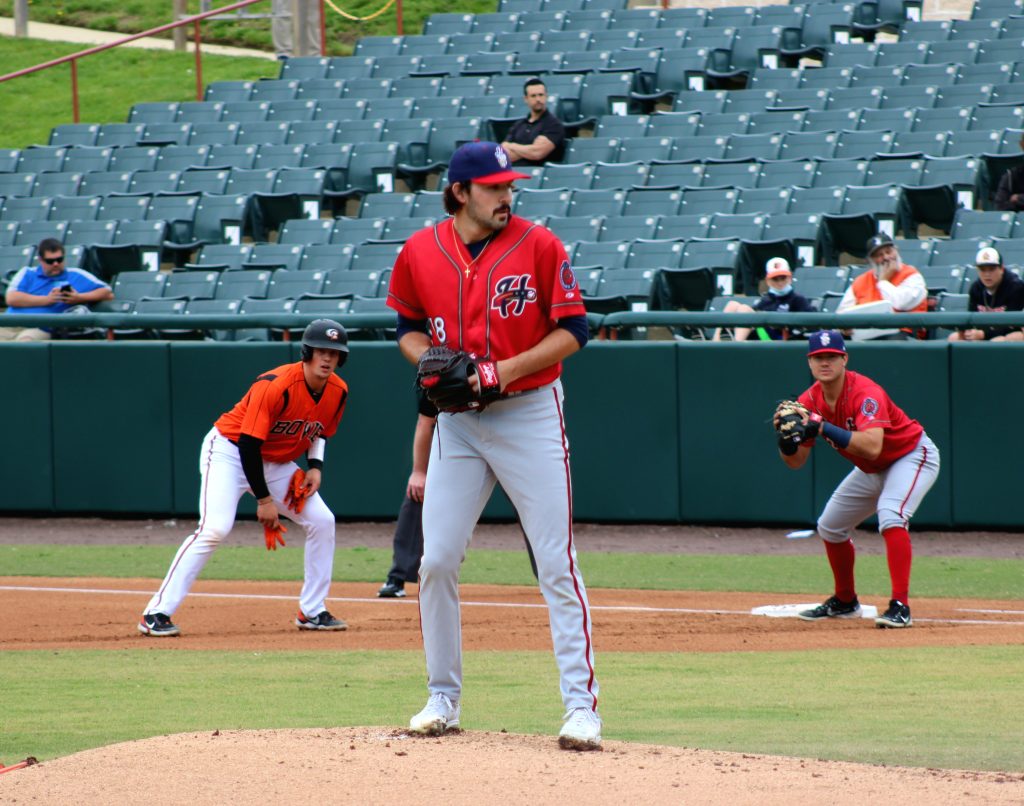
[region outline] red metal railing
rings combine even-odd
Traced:
[[[0,83],[70,62],[73,120],[76,123],[80,122],[77,65],[79,59],[143,38],[185,26],[192,25],[194,29],[193,35],[195,47],[196,100],[202,101],[204,90],[202,75],[202,63],[200,29],[200,23],[210,17],[250,6],[263,0],[241,0],[230,5],[192,16],[105,44],[94,47],[24,69],[0,76]],[[322,0],[321,1],[320,30],[321,52],[326,53],[326,28]]]

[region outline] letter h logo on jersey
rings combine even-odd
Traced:
[[[495,286],[495,294],[491,303],[491,309],[498,310],[502,318],[507,318],[511,315],[516,316],[522,315],[527,303],[535,302],[537,298],[537,293],[535,289],[529,287],[530,274],[524,274],[516,276],[507,276],[498,280]]]

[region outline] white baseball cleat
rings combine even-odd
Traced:
[[[435,693],[430,696],[424,709],[413,717],[410,721],[409,730],[414,733],[431,736],[441,736],[447,731],[459,727],[460,714],[461,708],[458,702],[453,702],[445,694]]]
[[[568,711],[564,718],[565,722],[559,734],[559,745],[562,749],[586,751],[591,750],[601,750],[601,719],[593,709],[586,707],[578,707]]]

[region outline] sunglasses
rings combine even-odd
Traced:
[[[46,258],[42,258],[42,262],[43,262],[49,265],[55,265],[64,262],[64,256],[58,256],[60,257]]]

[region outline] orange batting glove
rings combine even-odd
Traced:
[[[305,485],[305,473],[301,468],[296,470],[291,479],[284,500],[289,509],[297,514],[301,513],[305,505],[307,499],[311,494],[311,489]]]
[[[276,551],[278,542],[282,546],[287,546],[283,537],[283,533],[287,532],[287,528],[283,524],[279,524],[277,528],[266,526],[264,527],[266,547],[268,551]]]

